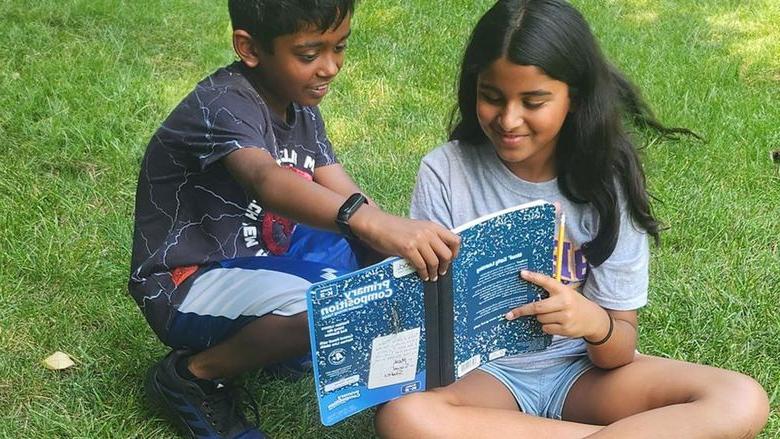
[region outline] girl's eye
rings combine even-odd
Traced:
[[[526,108],[531,109],[537,109],[544,105],[544,102],[525,102],[524,104]]]
[[[493,104],[500,103],[501,99],[500,97],[492,95],[485,93],[480,93],[480,95],[481,99],[489,103]]]

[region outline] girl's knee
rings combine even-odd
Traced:
[[[727,395],[730,401],[730,413],[726,413],[727,417],[733,417],[735,424],[735,437],[754,437],[762,430],[768,420],[769,412],[769,401],[767,393],[759,383],[750,377],[740,374],[735,373],[730,383]]]
[[[389,402],[385,404],[377,410],[375,418],[375,428],[381,438],[434,437],[442,432],[440,421],[447,419],[447,409],[452,406],[442,396],[432,392],[423,392],[410,394]]]
[[[711,383],[710,396],[714,409],[718,412],[712,414],[714,425],[720,425],[719,430],[728,437],[751,438],[756,436],[763,428],[768,420],[769,412],[769,400],[766,392],[760,384],[750,377],[736,372],[724,371],[723,376]]]

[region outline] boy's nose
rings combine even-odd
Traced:
[[[319,76],[326,78],[334,77],[340,70],[343,60],[341,56],[329,56],[324,59],[319,72]]]

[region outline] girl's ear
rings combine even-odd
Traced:
[[[233,32],[233,47],[235,52],[245,65],[250,68],[256,68],[260,63],[260,58],[254,40],[248,32],[239,29]]]

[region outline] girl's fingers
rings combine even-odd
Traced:
[[[553,278],[540,273],[533,272],[525,270],[520,271],[520,277],[525,280],[541,287],[548,291],[552,295],[558,292],[558,290],[562,285],[561,283]]]
[[[553,335],[564,335],[563,332],[563,327],[559,324],[551,323],[553,324],[546,324],[542,325],[542,331],[548,334]]]
[[[512,320],[520,317],[534,315],[553,313],[560,310],[560,305],[558,300],[554,296],[546,299],[526,304],[510,311],[504,316],[508,320]]]
[[[544,314],[540,314],[536,315],[536,319],[543,324],[554,324],[552,323],[563,324],[567,317],[566,312],[557,311],[559,312],[553,312]]]

